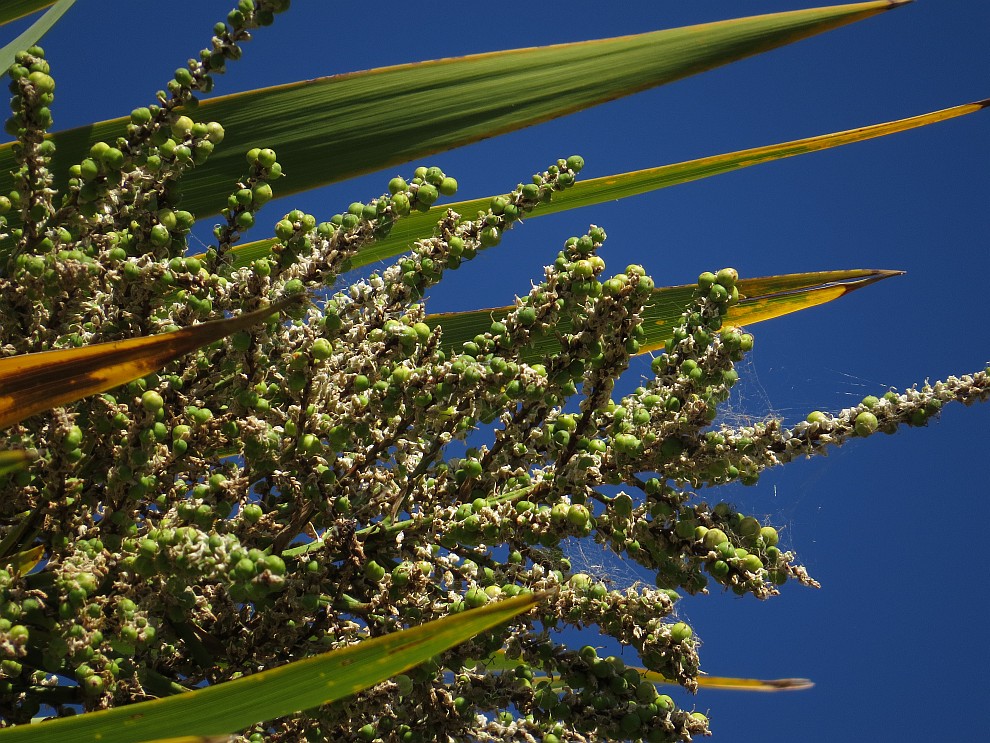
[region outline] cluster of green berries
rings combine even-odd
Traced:
[[[21,138],[32,131],[45,131],[52,125],[52,116],[49,107],[54,99],[55,81],[50,74],[50,66],[44,58],[44,51],[41,47],[33,46],[26,51],[17,53],[13,65],[6,71],[11,80],[8,87],[12,97],[10,104],[14,115],[6,121],[5,130],[12,137]],[[53,154],[53,145],[52,151],[44,154]]]
[[[534,698],[536,719],[575,724],[579,730],[596,733],[610,740],[637,739],[659,743],[680,740],[683,729],[692,730],[705,721],[677,708],[672,698],[659,692],[652,682],[644,680],[637,669],[626,667],[622,659],[615,656],[600,657],[595,647],[588,645],[575,652],[563,654],[556,660],[566,665],[563,692],[558,691],[550,681],[537,681]],[[560,739],[564,729],[551,729],[543,738],[544,743]]]
[[[274,194],[271,183],[282,176],[282,165],[277,161],[275,151],[269,148],[253,148],[247,152],[246,157],[250,170],[247,176],[240,181],[234,191],[228,198],[226,207],[220,212],[228,219],[226,229],[218,227],[214,230],[219,242],[221,250],[235,241],[234,232],[250,229],[254,226],[256,213],[273,198]]]

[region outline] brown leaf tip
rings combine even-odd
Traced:
[[[784,678],[780,679],[775,679],[762,682],[779,690],[802,690],[814,687],[814,683],[810,679],[802,678]]]

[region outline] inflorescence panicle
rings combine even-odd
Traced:
[[[816,586],[774,525],[693,491],[730,482],[756,483],[762,470],[861,437],[927,423],[948,402],[972,403],[990,398],[988,370],[900,392],[882,392],[833,415],[816,411],[794,426],[772,419],[736,428],[716,421],[754,336],[725,322],[741,296],[735,269],[706,272],[641,386],[618,398],[614,383],[651,339],[644,318],[656,287],[641,265],[609,275],[600,252],[607,233],[597,225],[567,240],[528,293],[455,346],[426,312],[426,294],[450,272],[500,242],[514,224],[574,183],[584,164],[579,156],[560,159],[474,214],[440,213],[433,236],[417,241],[397,261],[340,289],[335,283],[360,254],[411,213],[424,213],[457,191],[457,181],[436,166],[389,179],[385,192],[324,219],[293,208],[272,224],[270,253],[238,268],[229,259],[284,175],[274,149],[251,148],[204,256],[187,255],[195,215],[181,208],[180,180],[224,143],[221,123],[197,121],[196,102],[256,28],[269,24],[289,3],[241,0],[197,59],[180,68],[153,105],[135,109],[122,137],[93,145],[58,194],[49,171],[53,148],[46,136],[55,85],[40,47],[20,54],[10,72],[16,163],[12,190],[0,195],[0,252],[6,257],[0,285],[0,350],[5,357],[161,333],[299,296],[292,308],[125,385],[24,421],[6,430],[7,446],[37,453],[26,469],[0,474],[0,538],[6,558],[45,542],[44,568],[22,575],[11,562],[0,568],[0,713],[7,724],[27,723],[45,703],[60,715],[115,706],[245,674],[532,591],[554,596],[525,618],[481,635],[353,698],[245,731],[251,740],[382,740],[463,739],[680,741],[708,733],[705,715],[680,708],[634,665],[694,690],[700,667],[698,638],[675,610],[679,597],[717,589],[768,599],[788,580]],[[637,565],[650,582],[618,587],[571,566],[566,545],[593,539]],[[591,626],[630,649],[626,660],[564,645],[559,631]],[[509,670],[491,660],[500,649],[513,664]]]

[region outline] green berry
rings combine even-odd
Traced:
[[[387,570],[375,561],[370,561],[365,566],[364,574],[366,578],[373,582],[380,582],[385,576]]]
[[[723,268],[716,274],[715,283],[725,288],[730,289],[735,286],[738,279],[738,272],[732,268]]]
[[[567,515],[567,520],[573,525],[579,528],[585,527],[588,523],[590,519],[590,514],[587,508],[583,505],[573,504],[568,508]]]
[[[501,234],[498,228],[494,226],[490,226],[483,228],[479,236],[482,247],[492,247],[498,245],[501,240]]]
[[[267,169],[271,168],[276,162],[276,155],[275,151],[269,148],[259,150],[257,157],[257,161],[259,165]]]
[[[181,139],[190,133],[194,123],[190,117],[186,116],[178,116],[171,125],[171,130],[174,135]],[[188,70],[184,70],[186,74],[190,74]]]
[[[273,191],[271,186],[267,183],[258,183],[252,190],[252,197],[255,207],[261,207],[270,201],[273,197]]]
[[[477,588],[472,588],[467,591],[464,600],[466,605],[470,608],[477,608],[486,604],[489,600],[489,596],[484,590]]]
[[[855,433],[859,436],[867,436],[877,431],[879,424],[877,417],[871,412],[864,411],[858,414],[855,420],[854,425]]]
[[[297,279],[291,279],[286,281],[283,287],[284,295],[289,296],[298,295],[304,293],[304,286],[301,280]]]
[[[760,537],[768,547],[772,547],[776,546],[779,540],[779,536],[777,531],[774,527],[766,526],[761,528],[760,533]]]
[[[672,642],[679,643],[691,638],[693,634],[692,628],[684,622],[677,622],[670,627],[670,637]]]
[[[260,505],[253,503],[249,503],[242,507],[241,512],[241,516],[249,523],[253,524],[258,522],[263,516],[263,510]]]
[[[28,75],[28,82],[40,93],[44,94],[53,92],[55,88],[55,80],[49,75],[43,72],[34,71]]]
[[[708,530],[704,536],[704,545],[710,549],[714,549],[719,545],[728,541],[728,537],[723,530],[717,528]]]
[[[440,193],[436,187],[428,183],[420,184],[417,194],[417,199],[419,202],[428,206],[433,204],[438,200]]]
[[[753,554],[749,554],[742,558],[742,563],[745,570],[753,573],[757,573],[763,568],[763,564],[759,557]]]
[[[90,181],[94,179],[98,176],[100,171],[98,163],[93,158],[86,158],[79,164],[79,173],[81,178],[85,181]]]
[[[143,393],[141,400],[142,405],[148,412],[155,413],[163,408],[164,404],[162,396],[156,390],[149,390]]]
[[[566,167],[575,173],[579,173],[583,168],[585,164],[584,158],[578,155],[572,155],[566,159]]]
[[[167,245],[171,242],[171,236],[168,230],[164,225],[156,224],[150,229],[149,238],[152,244],[156,247],[163,247]]]
[[[313,343],[311,350],[312,355],[314,359],[320,361],[328,359],[332,354],[332,346],[328,340],[324,338],[317,338]]]
[[[276,236],[279,240],[286,241],[293,237],[295,233],[295,228],[292,222],[287,219],[283,219],[276,224],[275,231]]]

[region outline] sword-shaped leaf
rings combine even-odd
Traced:
[[[34,414],[117,386],[146,375],[177,358],[228,335],[251,326],[294,302],[295,298],[285,300],[263,309],[231,318],[203,323],[168,333],[74,348],[27,354],[0,359],[0,429],[8,427]]]
[[[37,458],[38,454],[36,450],[5,450],[0,452],[0,475],[5,475],[24,468],[32,461]]]
[[[797,691],[811,688],[815,685],[810,679],[800,678],[758,679],[710,676],[699,676],[696,681],[700,687],[715,689],[754,692],[766,692]],[[670,684],[678,683],[651,671],[644,671],[644,678],[655,683]]]
[[[5,0],[0,7],[0,25],[4,25],[8,23],[55,4],[57,0]]]
[[[751,279],[740,279],[737,285],[742,299],[729,310],[723,326],[732,326],[759,322],[806,309],[835,300],[854,290],[901,273],[896,271],[856,269],[852,270],[793,274]],[[642,314],[646,338],[640,345],[640,354],[662,349],[691,299],[696,285],[682,285],[655,289]],[[448,352],[458,352],[463,343],[488,330],[492,322],[505,316],[512,308],[501,307],[462,312],[433,314],[425,320],[432,328],[438,325],[443,328],[441,346]],[[522,350],[522,359],[529,361],[538,361],[559,353],[559,344],[555,336],[545,335]],[[571,327],[566,318],[555,326],[555,332],[568,333]]]
[[[875,0],[866,2],[771,14],[593,41],[503,51],[389,67],[298,82],[225,96],[203,102],[195,113],[196,119],[222,121],[228,135],[207,163],[183,177],[183,207],[203,217],[223,209],[232,184],[245,172],[243,153],[256,145],[274,147],[287,175],[278,195],[295,193],[553,119],[636,92],[664,84],[833,29],[905,4],[908,0]],[[71,164],[80,162],[95,141],[112,141],[123,132],[128,120],[122,117],[55,134],[57,149],[53,171],[60,179]],[[0,174],[14,167],[10,145],[0,148]]]
[[[758,679],[701,675],[696,678],[698,685],[704,688],[757,692],[797,691],[811,688],[815,685],[811,680],[802,678]],[[504,672],[513,671],[521,663],[506,658],[504,651],[500,650],[484,661],[483,665],[488,670]],[[677,681],[668,678],[659,673],[638,667],[634,667],[641,675],[644,680],[657,684],[680,685]],[[561,678],[549,674],[537,673],[536,679],[546,678],[550,680],[552,688],[556,689],[565,685]]]
[[[73,4],[76,0],[61,0],[14,40],[0,48],[0,70],[6,71],[13,64],[16,53],[24,50],[36,44]],[[0,25],[21,16],[26,15],[42,7],[54,4],[50,2],[35,2],[5,3],[0,12]]]
[[[442,652],[531,609],[545,594],[527,594],[447,617],[414,628],[373,638],[341,649],[290,663],[270,670],[171,697],[45,722],[43,726],[23,725],[0,731],[1,743],[44,740],[48,743],[131,743],[171,736],[222,736],[261,721],[272,719],[347,697],[417,665]]]
[[[566,191],[555,193],[551,202],[542,203],[527,215],[527,219],[608,202],[757,165],[888,135],[966,115],[990,106],[989,99],[903,119],[781,143],[706,157],[678,163],[580,181]],[[358,267],[385,260],[407,251],[413,242],[431,235],[437,223],[449,208],[467,218],[488,207],[492,196],[435,206],[425,213],[415,212],[397,222],[388,236],[365,247],[352,259],[352,266]],[[229,254],[235,267],[247,266],[255,259],[267,256],[277,240],[270,238],[236,246]]]
[[[22,575],[29,573],[41,560],[44,555],[45,549],[45,545],[38,545],[5,558],[0,558],[0,564],[14,569],[15,574]]]

